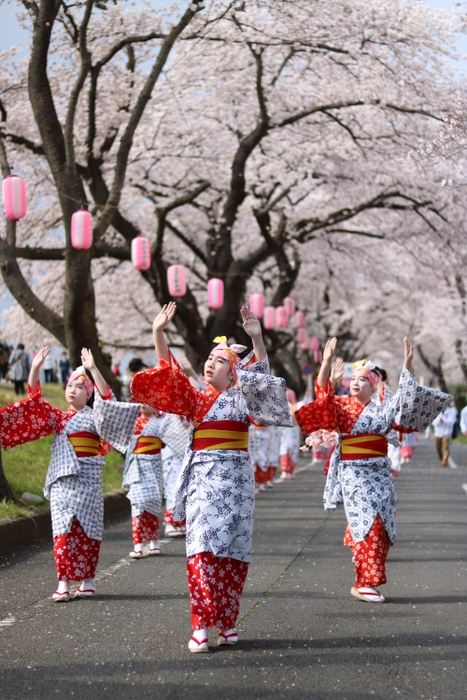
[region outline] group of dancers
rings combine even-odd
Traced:
[[[218,645],[233,645],[239,640],[235,626],[251,555],[255,497],[255,472],[257,487],[273,480],[280,459],[283,475],[293,474],[298,455],[300,428],[305,436],[319,429],[336,433],[336,444],[331,456],[324,494],[324,507],[331,510],[343,503],[348,521],[343,543],[351,547],[357,577],[350,593],[363,601],[384,602],[376,586],[386,583],[385,560],[396,533],[396,499],[387,442],[395,431],[408,433],[425,429],[450,400],[451,396],[417,384],[412,366],[413,348],[404,338],[404,364],[397,393],[380,402],[374,396],[380,378],[371,362],[357,363],[350,384],[350,396],[336,396],[330,377],[336,355],[336,338],[327,342],[315,388],[316,400],[297,409],[283,378],[271,376],[259,321],[246,305],[240,310],[244,329],[252,341],[253,351],[241,359],[245,346],[229,344],[219,337],[204,365],[205,390],[195,387],[168,348],[164,331],[176,313],[176,303],[164,305],[152,325],[158,365],[135,373],[131,386],[132,403],[117,402],[96,366],[91,351],[82,349],[82,366],[71,374],[65,392],[69,408],[65,413],[49,404],[40,393],[39,374],[50,349],[44,348],[34,358],[29,379],[28,398],[0,410],[0,442],[5,449],[54,433],[52,452],[44,492],[50,503],[58,586],[52,597],[57,603],[70,600],[70,581],[80,582],[75,597],[92,598],[96,593],[95,577],[103,531],[102,456],[112,447],[126,454],[123,483],[132,504],[133,559],[142,558],[145,542],[150,556],[160,554],[159,525],[164,480],[168,507],[164,519],[168,534],[186,533],[187,574],[191,608],[192,633],[187,646],[194,653],[209,651],[208,629],[218,629]]]

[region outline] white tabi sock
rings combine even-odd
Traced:
[[[70,588],[70,586],[69,581],[63,581],[63,580],[58,582],[58,585],[57,592],[61,593],[61,594],[69,592]]]

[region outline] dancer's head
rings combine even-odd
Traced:
[[[380,380],[380,375],[375,371],[375,366],[373,362],[366,360],[361,360],[352,365],[353,372],[351,377],[349,389],[352,396],[356,398],[361,403],[366,404],[371,398]]]
[[[77,410],[82,409],[93,394],[94,388],[92,380],[88,376],[83,366],[79,366],[70,376],[65,391],[65,396],[68,403]]]
[[[204,365],[204,377],[207,383],[217,391],[222,391],[228,388],[234,384],[237,378],[236,366],[240,363],[241,359],[237,353],[246,349],[244,345],[235,344],[228,346],[226,342],[226,336],[214,338],[214,340],[217,344],[210,353]]]

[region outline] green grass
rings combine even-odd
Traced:
[[[50,458],[50,452],[53,436],[49,436],[39,440],[1,452],[5,475],[16,497],[20,497],[23,492],[28,492],[43,497],[42,491]],[[119,469],[123,464],[123,456],[113,450],[105,456],[105,465],[103,471],[103,489],[105,493],[121,487],[122,475]],[[35,513],[48,507],[48,502],[44,499],[43,503],[37,507],[21,508],[12,503],[0,501],[0,521]],[[59,384],[47,384],[42,387],[44,397],[52,404],[64,410],[68,408],[62,388]],[[12,387],[6,384],[0,384],[0,407],[14,402],[17,398]]]

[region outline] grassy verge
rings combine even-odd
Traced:
[[[17,447],[2,453],[3,464],[6,477],[14,493],[19,498],[24,491],[43,497],[42,491],[50,458],[50,450],[53,437],[49,436],[39,440]],[[105,457],[105,464],[103,472],[103,487],[105,493],[121,487],[122,476],[120,467],[123,463],[123,457],[118,452],[112,451]],[[13,504],[4,501],[0,502],[0,521],[39,512],[48,507],[48,502],[44,499],[43,503],[37,507],[21,508]],[[57,384],[47,384],[42,387],[44,397],[52,404],[64,410],[67,406],[61,386]],[[0,384],[0,407],[14,402],[17,398],[12,387],[7,384]]]

